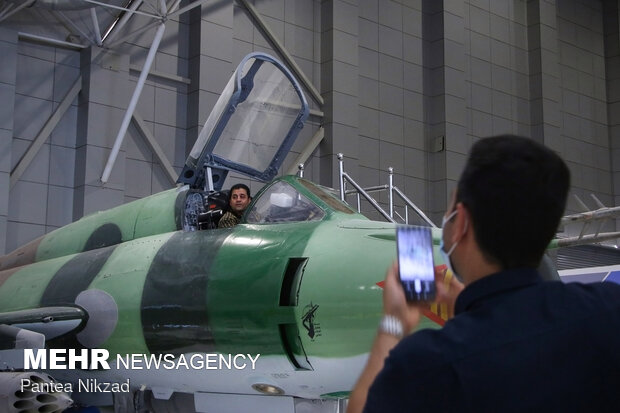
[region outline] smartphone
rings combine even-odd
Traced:
[[[398,226],[396,231],[397,245],[397,250],[399,269],[399,277],[404,290],[407,301],[434,301],[436,292],[434,277],[434,267],[431,229],[429,227],[411,226]]]

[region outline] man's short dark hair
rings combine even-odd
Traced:
[[[232,207],[231,209],[230,204],[232,197],[234,189],[235,190],[241,189],[245,190],[248,198],[251,198],[250,191],[249,187],[246,185],[241,183],[237,183],[231,187],[228,193],[226,204],[224,211],[227,211],[232,212]]]
[[[246,192],[248,198],[252,197],[251,196],[249,187],[244,184],[240,183],[236,183],[238,184],[233,185],[230,190],[229,193],[229,202],[232,195],[233,191],[239,189],[244,189]]]
[[[457,202],[462,202],[471,213],[477,243],[487,259],[501,265],[503,269],[523,267],[537,267],[549,243],[555,234],[564,211],[570,183],[570,173],[564,161],[553,151],[531,139],[510,135],[481,139],[473,145],[470,155],[457,187]]]

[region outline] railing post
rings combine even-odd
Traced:
[[[390,217],[394,218],[393,217],[394,208],[393,199],[393,168],[389,166],[388,170],[389,174],[389,211]]]
[[[298,166],[298,176],[301,178],[303,178],[304,172],[304,164],[302,163],[301,162]]]
[[[340,191],[340,195],[341,201],[345,202],[345,197],[344,178],[343,157],[343,153],[339,153],[338,152],[337,157],[339,161],[339,173]]]

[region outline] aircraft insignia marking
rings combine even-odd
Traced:
[[[313,341],[315,337],[317,337],[321,335],[320,325],[317,323],[315,323],[315,314],[319,307],[318,305],[313,305],[312,302],[304,308],[305,312],[302,318],[302,322],[308,333],[308,335]]]

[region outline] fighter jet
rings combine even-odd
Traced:
[[[395,223],[372,221],[349,206],[335,192],[297,176],[274,177],[308,116],[308,105],[295,78],[276,58],[255,52],[244,58],[231,78],[208,119],[179,177],[181,186],[86,217],[35,240],[0,259],[0,411],[61,411],[73,403],[77,406],[114,406],[115,411],[280,412],[339,412],[365,363],[382,312],[381,283],[386,269],[396,256]],[[266,183],[245,212],[240,224],[230,229],[216,229],[216,222],[226,198],[222,188],[228,171],[236,171]],[[442,323],[441,311],[427,312],[421,328],[438,328]],[[432,228],[435,265],[443,265],[438,250],[441,229]]]
[[[304,179],[288,176],[275,181],[258,194],[241,224],[231,229],[183,230],[180,224],[187,217],[182,206],[192,193],[184,187],[87,217],[20,249],[2,260],[0,295],[1,322],[18,329],[43,334],[46,348],[77,349],[107,349],[111,356],[132,354],[185,356],[188,361],[195,354],[214,353],[243,356],[245,361],[258,356],[256,368],[208,370],[204,368],[134,369],[116,366],[104,371],[57,370],[47,372],[60,382],[93,377],[102,382],[130,383],[138,389],[143,385],[153,392],[209,393],[238,395],[274,391],[293,406],[293,397],[314,399],[337,398],[349,391],[365,361],[381,312],[381,289],[377,285],[395,254],[394,225],[370,221],[321,188]],[[166,225],[173,227],[168,231],[151,235]],[[295,411],[270,407],[263,411]]]
[[[190,154],[179,179],[184,185],[105,211],[94,213],[44,236],[0,258],[0,314],[1,334],[0,369],[22,370],[24,348],[76,350],[95,349],[107,351],[107,368],[52,369],[41,361],[52,361],[52,354],[29,365],[50,375],[23,384],[30,374],[5,373],[0,392],[15,411],[39,406],[33,385],[45,381],[72,384],[72,399],[81,405],[116,405],[118,412],[139,410],[136,393],[152,411],[178,409],[183,397],[191,394],[192,411],[244,411],[246,405],[256,412],[294,412],[300,400],[336,400],[346,397],[362,367],[381,314],[381,289],[377,284],[395,255],[394,224],[371,221],[342,202],[333,192],[295,175],[273,179],[308,115],[308,105],[296,80],[280,62],[266,54],[254,53],[245,58],[231,77]],[[230,229],[216,229],[215,224],[225,196],[221,191],[227,172],[232,170],[268,183],[254,198],[240,225]],[[142,360],[166,362],[159,367],[121,363],[137,355],[147,356]],[[104,393],[101,383],[129,384],[130,392]],[[61,409],[60,392],[48,391],[49,405]],[[100,387],[91,392],[78,385],[95,378]],[[206,368],[207,361],[215,363],[216,369]]]

